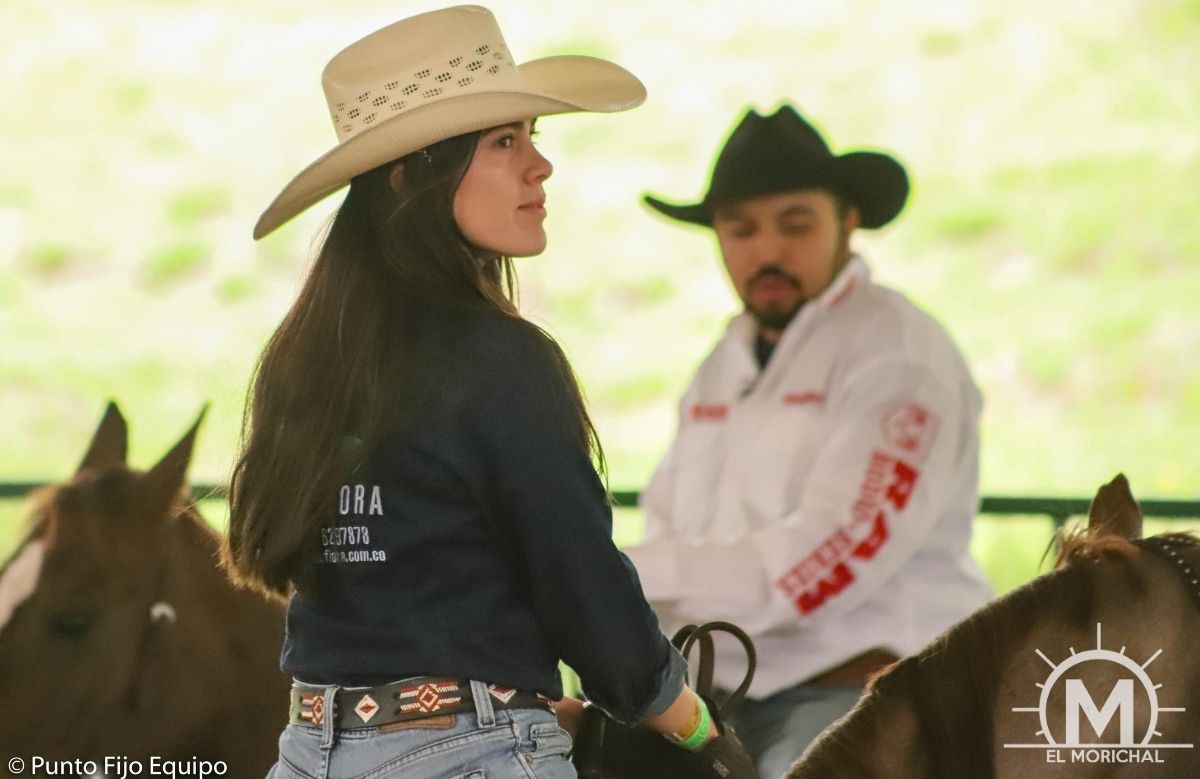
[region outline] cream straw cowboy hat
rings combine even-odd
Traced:
[[[256,240],[345,185],[355,176],[441,140],[461,134],[538,116],[580,111],[613,112],[633,108],[645,99],[645,88],[635,76],[613,63],[587,56],[553,56],[515,65],[491,11],[478,6],[457,6],[404,19],[369,35],[340,51],[323,70],[322,83],[339,142],[289,182],[260,217],[253,231]]]

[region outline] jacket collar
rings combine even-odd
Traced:
[[[847,263],[827,288],[820,295],[804,304],[785,329],[777,349],[795,339],[796,333],[807,329],[811,321],[819,319],[850,297],[857,288],[870,280],[870,270],[862,256],[853,252]],[[753,316],[747,311],[742,311],[729,322],[726,333],[751,350],[757,332],[757,324]]]

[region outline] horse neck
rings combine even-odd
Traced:
[[[952,628],[918,654],[902,660],[879,676],[848,718],[821,737],[788,779],[813,779],[922,777],[988,779],[994,775],[992,751],[995,729],[993,709],[1000,680],[999,670],[1017,645],[1014,634],[1019,633],[1021,608],[1013,609],[1015,603],[1001,601]]]

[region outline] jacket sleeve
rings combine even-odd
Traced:
[[[964,478],[975,480],[978,406],[963,394],[952,391],[927,367],[896,361],[870,365],[847,378],[829,410],[834,417],[797,504],[783,516],[731,540],[679,538],[668,531],[673,466],[670,453],[655,476],[644,504],[652,530],[644,544],[626,550],[646,584],[647,595],[671,620],[722,619],[733,621],[756,634],[781,625],[818,620],[855,607],[882,586],[916,555],[950,500],[961,493]]]
[[[644,514],[645,528],[643,540],[639,545],[623,549],[637,569],[644,594],[664,624],[668,626],[685,623],[674,612],[682,593],[678,576],[676,541],[671,521],[673,496],[676,488],[677,449],[680,438],[677,433],[646,485],[639,494],[638,505]],[[695,381],[684,394],[679,406],[678,413],[681,426],[695,392]]]
[[[486,501],[506,541],[519,555],[533,609],[542,630],[561,658],[577,672],[589,698],[619,720],[632,721],[664,711],[682,689],[685,663],[660,630],[657,619],[643,596],[634,567],[612,542],[612,518],[606,492],[590,459],[565,363],[549,339],[525,324],[520,329],[487,339],[487,354],[480,361],[488,385],[472,412],[487,474]]]

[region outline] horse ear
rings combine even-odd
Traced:
[[[115,402],[110,400],[90,443],[89,447],[77,469],[76,474],[88,469],[106,468],[125,465],[127,453],[127,424]]]
[[[1132,540],[1141,538],[1143,527],[1143,517],[1131,491],[1129,483],[1124,474],[1118,474],[1113,480],[1099,489],[1091,504],[1089,512],[1089,531],[1097,535],[1115,535]]]
[[[164,513],[183,487],[186,473],[192,455],[196,434],[208,410],[207,402],[195,422],[179,441],[146,475],[143,482],[149,504],[156,516]]]

